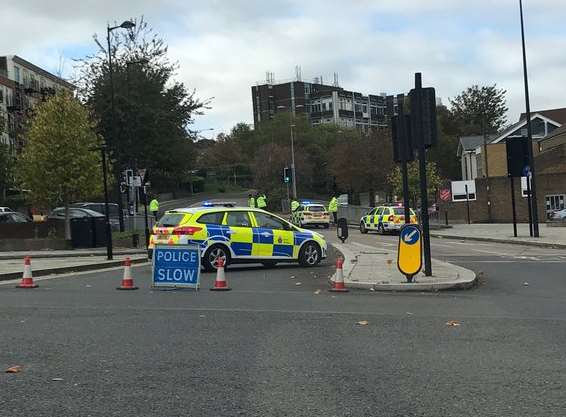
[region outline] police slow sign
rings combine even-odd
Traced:
[[[196,245],[177,245],[173,246],[163,245],[156,245],[154,249],[153,260],[153,286],[158,287],[174,287],[199,288],[200,278],[200,248]]]
[[[419,226],[414,224],[406,224],[401,228],[399,236],[398,253],[398,258],[397,262],[399,271],[404,274],[409,282],[412,282],[413,276],[420,272],[422,265],[422,245],[421,236],[422,234]]]

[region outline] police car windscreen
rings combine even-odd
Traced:
[[[309,212],[322,212],[326,211],[325,207],[321,205],[312,205],[314,206],[309,206],[308,209]]]
[[[185,215],[180,213],[166,213],[160,220],[158,224],[159,226],[164,227],[174,227],[178,226],[180,222],[181,222]]]

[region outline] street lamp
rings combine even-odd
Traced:
[[[535,180],[535,162],[533,152],[532,130],[529,93],[526,52],[524,29],[523,11],[522,0],[519,0],[520,14],[522,47],[523,69],[525,94],[526,114],[526,118],[528,141],[528,155],[531,180],[531,194],[533,233],[534,237],[539,237],[538,210],[536,181]],[[527,184],[529,180],[529,176],[527,174]]]
[[[135,27],[135,23],[126,19],[121,25],[111,27],[107,25],[107,46],[109,70],[109,74],[111,91],[111,110],[110,131],[112,140],[114,140],[114,119],[115,115],[114,100],[114,84],[113,79],[112,56],[110,37],[112,31],[120,28],[129,30]],[[119,164],[117,164],[118,175],[116,179],[116,185],[118,189],[118,203],[119,215],[120,231],[124,232],[124,225],[122,201],[120,189],[119,173],[120,169]]]
[[[293,197],[296,201],[297,197],[296,175],[295,164],[294,140],[294,136],[293,129],[297,126],[293,123],[294,121],[294,110],[298,108],[303,108],[303,105],[296,105],[291,112],[290,136],[291,146],[291,160],[292,158],[291,165],[292,178],[293,190]],[[277,109],[287,109],[287,106],[277,106]]]

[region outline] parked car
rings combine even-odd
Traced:
[[[76,208],[82,208],[91,210],[99,213],[105,216],[105,203],[85,202],[78,202],[71,204],[71,207]],[[114,203],[109,203],[109,218],[111,226],[113,230],[119,230],[119,209],[118,204]]]
[[[100,218],[104,218],[105,216],[98,212],[88,209],[83,208],[79,208],[69,207],[69,215],[71,219],[76,218],[83,218],[87,217]],[[59,220],[65,220],[65,207],[57,207],[48,215],[48,219]]]
[[[557,210],[550,213],[550,219],[553,220],[558,220],[562,221],[566,220],[566,209],[561,209],[563,210]]]
[[[26,216],[20,213],[16,212],[0,212],[0,224],[27,223],[32,221]]]
[[[0,207],[0,213],[13,212],[13,210],[8,207]]]

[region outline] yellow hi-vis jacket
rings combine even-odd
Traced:
[[[328,208],[329,213],[330,212],[337,212],[338,210],[338,202],[335,196],[330,200]]]
[[[159,204],[157,200],[158,199],[154,199],[150,202],[149,206],[149,210],[152,212],[160,211],[159,210]]]

